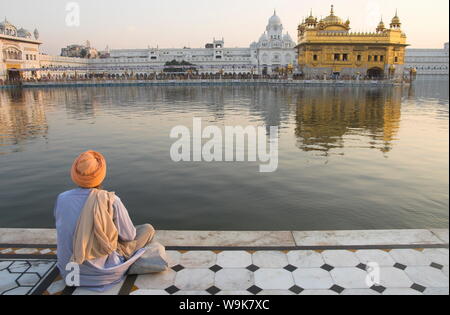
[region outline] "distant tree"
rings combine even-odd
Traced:
[[[196,68],[194,64],[188,62],[183,60],[184,61],[178,62],[178,61],[174,59],[174,60],[165,63],[164,73],[165,72],[174,73],[178,72],[178,73],[182,72],[184,73],[190,70],[192,71],[196,71]],[[179,67],[179,66],[183,66],[184,67]],[[188,67],[191,66],[193,67]]]
[[[87,49],[82,49],[80,52],[81,59],[82,58],[86,58],[88,54],[88,53]]]

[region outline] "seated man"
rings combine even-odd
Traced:
[[[106,176],[106,161],[100,153],[92,151],[87,151],[79,156],[73,164],[71,172],[72,181],[79,187],[59,195],[55,206],[55,214],[57,234],[57,247],[58,267],[61,274],[67,282],[66,276],[72,272],[73,262],[79,266],[79,283],[68,285],[87,287],[95,290],[102,291],[121,281],[127,271],[145,252],[144,248],[149,244],[156,232],[151,225],[147,224],[135,228],[130,218],[127,210],[119,198],[113,193],[101,190],[101,185]]]

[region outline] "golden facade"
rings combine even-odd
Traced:
[[[333,5],[330,15],[323,19],[319,20],[311,14],[298,26],[298,60],[300,69],[307,78],[320,79],[331,75],[343,77],[399,78],[403,76],[404,69],[406,42],[407,38],[401,29],[401,22],[396,12],[388,29],[382,20],[373,33],[365,33],[351,32],[350,21],[344,21],[335,15]]]

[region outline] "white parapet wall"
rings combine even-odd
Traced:
[[[166,246],[223,247],[326,247],[340,246],[344,247],[385,246],[449,246],[449,229],[436,229],[432,230],[420,229],[418,230],[375,230],[341,231],[184,231],[162,230],[157,231],[156,240]],[[0,244],[39,244],[52,245],[56,244],[56,229],[11,229],[5,228],[0,230]]]

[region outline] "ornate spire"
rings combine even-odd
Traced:
[[[391,28],[398,29],[401,27],[401,22],[399,17],[398,16],[398,11],[397,9],[394,17],[390,25]]]
[[[331,5],[331,9],[330,14],[333,15],[334,15],[334,5]]]
[[[312,9],[311,8],[310,15],[305,21],[306,23],[307,24],[311,26],[315,26],[317,24],[317,20],[313,15]]]
[[[383,22],[383,17],[381,17],[381,19],[377,27],[376,31],[379,33],[385,31],[386,28],[385,27],[384,20]]]

